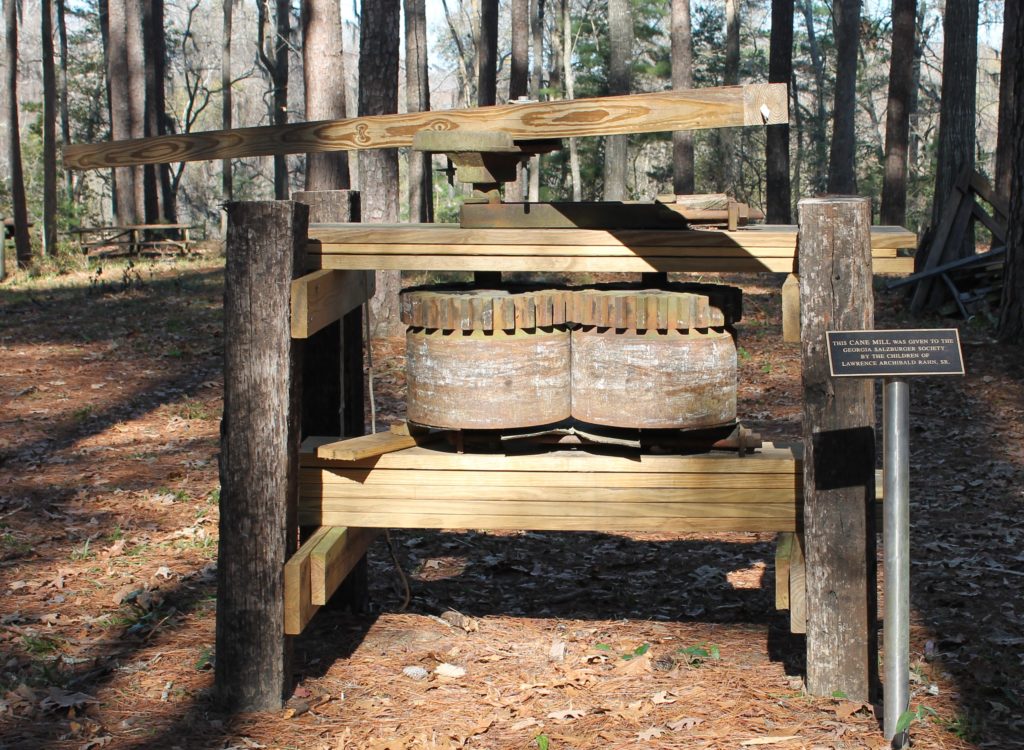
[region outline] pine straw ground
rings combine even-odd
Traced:
[[[882,748],[877,707],[806,695],[802,689],[802,639],[787,634],[785,614],[773,611],[773,535],[696,536],[393,531],[391,538],[412,586],[412,604],[402,612],[400,582],[383,540],[370,555],[371,613],[362,617],[323,611],[296,644],[297,687],[285,711],[256,715],[221,715],[210,703],[214,635],[220,351],[221,265],[207,261],[9,282],[0,290],[0,748],[553,748]],[[962,326],[967,378],[917,381],[913,387],[913,707],[923,707],[912,729],[916,748],[1024,748],[1020,686],[1024,677],[1022,603],[1016,592],[1024,574],[1021,509],[1021,349],[996,346],[985,326]],[[773,439],[799,433],[798,348],[780,344],[778,278],[743,279],[749,293],[741,329],[741,413],[745,422]],[[401,411],[401,343],[384,341],[376,351],[378,404],[388,421]],[[896,295],[879,292],[879,327],[948,325],[948,321],[901,318]],[[430,676],[416,680],[404,668],[421,666]],[[457,667],[448,678],[434,671],[443,663]]]

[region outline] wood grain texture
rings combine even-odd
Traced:
[[[403,323],[410,327],[454,331],[484,331],[526,329],[566,325],[567,301],[571,298],[572,292],[560,289],[519,290],[515,288],[485,289],[475,287],[453,287],[437,286],[404,290],[400,296],[400,316]]]
[[[88,169],[118,166],[346,150],[408,147],[419,130],[504,132],[523,140],[700,129],[788,122],[786,85],[776,84],[756,84],[745,86],[682,90],[624,96],[399,114],[221,131],[93,144],[73,144],[64,148],[64,167],[71,169]],[[762,105],[771,111],[767,121],[761,116]]]
[[[375,289],[373,272],[363,271],[319,270],[305,275],[293,281],[291,288],[291,331],[294,338],[305,339],[340,319],[373,296]]]
[[[425,470],[480,471],[594,472],[599,473],[618,472],[772,474],[792,475],[800,466],[793,449],[765,444],[761,451],[741,457],[733,453],[715,453],[688,455],[666,455],[646,453],[625,453],[595,448],[584,450],[553,450],[529,453],[459,453],[452,446],[441,443],[430,446],[419,446],[383,455],[378,458],[342,462],[320,459],[316,456],[317,446],[337,439],[328,437],[315,437],[305,440],[302,450],[302,465],[307,468],[382,469],[421,469]]]
[[[830,376],[825,334],[829,330],[871,330],[873,326],[873,303],[869,231],[870,199],[855,197],[833,197],[800,201],[800,304],[804,405],[804,526],[807,579],[807,690],[819,696],[841,691],[851,700],[872,701],[877,684],[876,603],[874,497],[874,382],[870,379],[835,379]]]
[[[789,570],[789,594],[790,632],[797,634],[807,634],[807,614],[808,610],[807,585],[807,565],[805,555],[805,539],[803,533],[794,533],[791,550]]]
[[[784,532],[779,534],[776,541],[775,564],[775,610],[788,610],[790,605],[790,566],[792,553],[793,539],[793,533]]]
[[[354,437],[319,445],[315,451],[318,458],[330,460],[351,461],[375,458],[384,454],[415,446],[420,443],[429,441],[430,436],[415,436],[398,434],[390,431]]]
[[[309,573],[312,605],[324,606],[364,556],[368,548],[380,533],[377,529],[341,527],[329,527],[327,532],[315,546],[310,555],[310,568]]]
[[[289,635],[300,635],[319,608],[312,600],[311,569],[312,571],[311,555],[315,547],[331,533],[331,528],[320,526],[288,560],[284,567],[284,634]]]
[[[783,284],[781,292],[783,341],[787,343],[800,343],[800,295],[799,280],[796,274],[789,274]]]
[[[285,690],[290,687],[290,645],[284,635],[284,566],[297,541],[296,513],[301,382],[300,358],[289,333],[289,282],[300,270],[309,213],[304,205],[282,201],[228,204],[227,252],[224,301],[224,412],[220,450],[220,501],[215,680],[216,691],[222,703],[239,710],[267,710],[280,707]]]
[[[410,421],[435,427],[463,429],[504,429],[542,425],[564,420],[570,416],[570,333],[562,326],[553,328],[460,332],[450,332],[409,329],[406,338],[407,413]]]
[[[651,330],[641,333],[634,329],[579,327],[572,330],[572,416],[580,421],[607,426],[642,429],[699,429],[733,422],[736,417],[737,363],[733,337],[725,331],[712,329],[705,331]]]

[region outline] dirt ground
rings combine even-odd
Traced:
[[[324,609],[295,646],[297,685],[285,711],[231,716],[218,713],[210,701],[214,637],[218,499],[217,459],[221,393],[221,263],[204,260],[7,281],[0,289],[0,746],[10,748],[392,748],[824,748],[882,748],[879,707],[807,695],[803,689],[802,638],[788,634],[787,613],[773,610],[773,534],[694,535],[437,532],[392,531],[390,537],[413,597],[403,612],[401,578],[383,539],[370,550],[371,609],[365,616]],[[1024,748],[1024,641],[1022,480],[1022,350],[995,344],[986,323],[960,323],[968,377],[915,381],[912,390],[912,707],[919,713],[910,730],[917,748]],[[780,343],[779,277],[729,278],[746,287],[745,318],[739,328],[741,419],[770,439],[798,437],[800,426],[798,347]],[[401,415],[401,341],[382,341],[375,349],[377,401],[383,424]],[[878,287],[877,327],[950,326],[956,321],[906,318],[897,296]]]

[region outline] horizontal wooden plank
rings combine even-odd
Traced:
[[[343,462],[323,460],[316,457],[317,446],[334,438],[310,438],[303,442],[301,464],[306,467],[405,469],[499,471],[582,472],[629,472],[754,473],[779,473],[792,475],[803,470],[789,448],[772,446],[769,442],[761,451],[740,457],[733,453],[716,453],[681,455],[617,452],[597,449],[583,450],[544,450],[533,453],[459,453],[443,442],[431,447],[419,446],[383,455],[378,458]]]
[[[383,432],[328,442],[320,444],[315,448],[317,458],[326,460],[353,461],[363,459],[373,459],[382,455],[436,440],[441,437],[442,433],[405,434],[393,431]]]
[[[487,471],[449,471],[429,470],[302,468],[299,482],[304,486],[340,486],[365,489],[369,493],[379,486],[417,485],[439,487],[457,486],[482,487],[603,488],[694,488],[773,489],[798,490],[803,476],[799,473],[739,473],[717,472],[713,473],[571,472]]]
[[[300,523],[313,523],[320,522],[331,525],[357,524],[364,527],[393,528],[508,530],[530,529],[538,531],[657,532],[676,533],[699,532],[768,532],[795,531],[796,523],[793,513],[782,513],[775,518],[685,517],[656,517],[595,515],[565,516],[533,516],[527,519],[520,515],[494,514],[453,515],[439,514],[428,508],[409,513],[395,514],[379,511],[344,512],[307,510],[300,510]]]
[[[329,527],[329,530],[313,550],[310,557],[311,600],[314,605],[325,605],[330,598],[366,552],[370,545],[380,533],[379,529],[343,527]]]
[[[471,505],[478,509],[498,502],[504,510],[520,506],[545,514],[572,514],[610,506],[636,506],[638,512],[652,511],[657,507],[660,515],[673,515],[677,509],[687,506],[684,515],[697,512],[702,507],[716,509],[723,505],[748,506],[754,509],[764,503],[796,503],[796,488],[638,488],[565,487],[556,489],[537,487],[412,486],[408,485],[363,487],[350,485],[303,485],[300,489],[300,504],[309,505],[318,501],[325,507],[365,507],[366,503],[386,503],[388,512],[399,507],[461,507]]]
[[[375,290],[374,273],[366,271],[318,270],[305,275],[293,281],[291,287],[291,334],[293,338],[305,339],[337,320],[372,297]]]
[[[284,631],[286,635],[298,635],[303,631],[319,607],[312,602],[311,576],[311,555],[314,549],[330,532],[329,528],[321,526],[296,552],[285,564],[284,573],[284,598],[285,602]],[[320,524],[308,524],[316,526]]]
[[[341,223],[337,224],[311,224],[309,230],[310,252],[348,252],[342,246],[385,245],[410,245],[559,246],[576,248],[595,246],[689,248],[777,248],[791,255],[795,251],[797,231],[796,225],[755,225],[732,231],[717,229],[636,229],[620,230],[564,228],[526,229],[488,228],[464,229],[455,224],[381,225]],[[871,228],[872,251],[916,248],[916,234],[899,226],[876,226]]]
[[[84,169],[284,154],[411,146],[415,134],[420,130],[493,132],[502,131],[522,140],[702,129],[788,122],[787,90],[785,84],[756,84],[752,85],[666,91],[646,94],[506,105],[458,110],[442,110],[196,133],[96,144],[71,144],[64,148],[64,167],[72,169]],[[764,119],[762,107],[769,113]]]

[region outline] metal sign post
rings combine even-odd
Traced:
[[[964,375],[958,333],[955,329],[936,330],[840,331],[826,332],[831,372],[834,377],[883,377],[883,474],[884,510],[883,514],[884,586],[884,735],[894,748],[904,748],[909,737],[906,728],[897,735],[899,720],[909,709],[909,629],[910,607],[909,490],[909,376]]]

